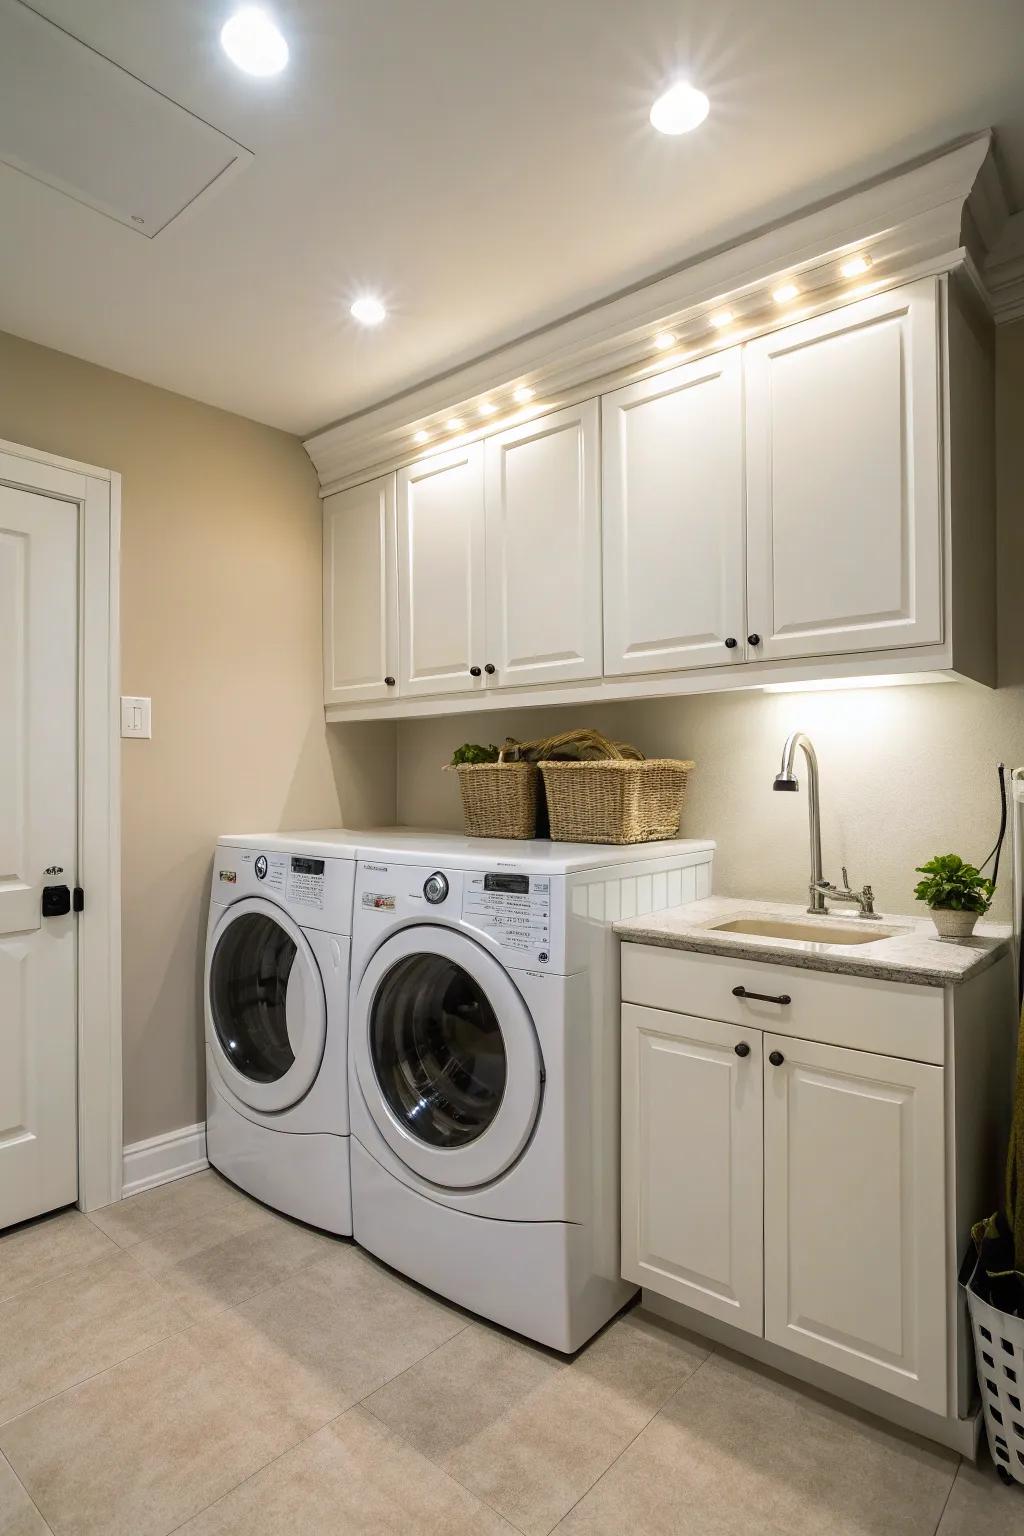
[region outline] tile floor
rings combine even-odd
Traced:
[[[71,1210],[0,1237],[0,1536],[348,1536],[547,1536],[748,1536],[751,1531],[799,1536],[1024,1536],[1024,1490],[1002,1488],[989,1465],[978,1470],[738,1359],[668,1330],[638,1311],[626,1312],[570,1362],[488,1326],[395,1276],[354,1247],[277,1217],[207,1171],[86,1217]]]

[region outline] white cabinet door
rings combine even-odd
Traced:
[[[622,1011],[622,1271],[625,1278],[759,1336],[763,1333],[762,1190],[762,1037],[759,1031],[624,1003]]]
[[[761,637],[751,654],[768,659],[821,655],[940,642],[942,638],[942,495],[937,281],[929,278],[756,339],[746,347],[748,610],[750,629]]]
[[[323,555],[324,689],[326,704],[348,703],[387,697],[397,693],[398,647],[398,596],[394,473],[324,499],[323,507]]]
[[[492,685],[517,686],[600,678],[602,668],[599,402],[592,400],[508,429],[486,441],[487,666],[493,667]]]
[[[397,481],[400,615],[400,685],[403,696],[482,690],[485,685],[485,530],[483,480],[483,445],[479,442],[423,460],[399,471]]]
[[[776,1344],[942,1415],[947,1408],[946,1275],[944,1184],[943,1070],[939,1067],[766,1034],[764,1038],[765,1136],[765,1337]]]
[[[631,674],[740,663],[745,655],[743,526],[744,518],[742,369],[740,348],[731,348],[603,396],[604,662],[606,674]]]
[[[43,885],[75,886],[77,848],[78,508],[72,502],[0,485],[0,1229],[72,1202],[77,1198],[77,1114],[76,917],[71,913],[41,917]]]

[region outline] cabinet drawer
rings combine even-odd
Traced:
[[[941,988],[897,983],[627,942],[622,944],[621,967],[623,1001],[865,1051],[939,1065],[944,1062],[944,994]],[[764,1002],[734,995],[737,986],[773,997],[788,996],[789,1003]]]

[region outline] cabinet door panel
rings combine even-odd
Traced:
[[[324,697],[328,705],[389,697],[399,690],[386,684],[386,676],[395,677],[398,667],[398,611],[394,473],[326,498],[323,504]]]
[[[622,1264],[624,1277],[759,1336],[762,1332],[762,1069],[760,1033],[703,1019],[625,1004],[622,1011],[623,1092],[622,1113]],[[748,1051],[738,1056],[736,1045],[747,1045]]]
[[[943,1070],[937,1067],[771,1035],[765,1035],[765,1335],[770,1341],[936,1412],[946,1412],[946,1266],[944,1216]],[[781,1066],[767,1064],[772,1050],[784,1055]]]
[[[505,431],[486,442],[487,658],[497,669],[492,685],[531,685],[601,677],[601,581],[599,431],[598,401],[591,400]]]
[[[485,679],[470,676],[470,667],[484,665],[484,521],[482,444],[478,443],[416,463],[398,473],[398,523],[401,667],[401,687],[404,695],[464,692],[483,689]]]
[[[743,532],[743,426],[741,350],[735,347],[603,396],[605,672],[626,674],[731,664],[745,659]],[[724,645],[727,637],[738,640],[735,648]]]
[[[767,659],[828,654],[932,643],[942,640],[940,419],[937,288],[932,278],[782,329],[746,346],[748,599],[750,625],[763,639],[754,654]]]

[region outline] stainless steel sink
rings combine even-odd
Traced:
[[[761,937],[786,939],[824,945],[852,946],[868,944],[892,936],[897,930],[879,927],[869,922],[862,927],[839,924],[832,925],[825,921],[814,923],[783,919],[740,918],[708,926],[713,931],[735,933]]]

